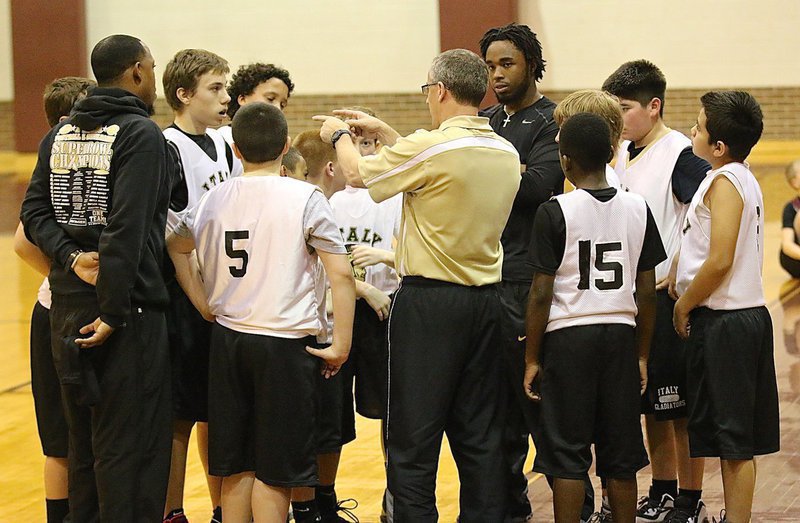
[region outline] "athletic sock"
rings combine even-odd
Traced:
[[[678,480],[656,480],[654,479],[650,488],[649,497],[657,501],[661,500],[664,494],[669,494],[674,499],[678,493]]]
[[[699,490],[679,489],[678,495],[684,497],[690,498],[693,503],[693,507],[696,507],[698,503],[702,497],[702,490],[703,489]]]
[[[321,485],[316,487],[315,494],[317,506],[321,515],[331,515],[336,513],[337,505],[337,500],[335,490],[335,485]]]
[[[69,513],[68,498],[62,499],[45,499],[46,503],[47,523],[62,523]]]
[[[295,522],[298,523],[315,522],[319,520],[319,513],[315,499],[307,501],[291,501],[293,515]]]

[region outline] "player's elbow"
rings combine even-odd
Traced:
[[[169,256],[174,260],[176,256],[189,254],[193,249],[193,245],[186,245],[193,243],[173,232],[169,232],[166,238],[166,245]]]
[[[719,276],[723,276],[728,273],[732,266],[734,261],[734,251],[724,252],[712,253],[707,259],[706,263],[710,271],[714,274]]]
[[[24,259],[31,254],[31,251],[37,250],[37,247],[28,240],[25,234],[22,223],[21,222],[15,232],[13,243],[13,247],[14,251],[20,258]]]
[[[345,268],[339,267],[328,273],[332,288],[334,287],[345,288],[353,292],[354,296],[356,292],[355,280],[349,264]]]

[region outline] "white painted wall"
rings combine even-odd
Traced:
[[[431,60],[439,50],[438,0],[380,0],[369,2],[353,0],[241,0],[237,3],[202,0],[86,0],[88,52],[101,37],[120,32],[136,35],[149,44],[161,69],[177,50],[187,47],[204,47],[226,57],[234,70],[240,65],[254,61],[274,62],[290,70],[299,94],[390,92],[414,92],[422,84]],[[548,63],[543,89],[571,89],[598,86],[623,61],[644,57],[654,61],[665,72],[670,87],[800,86],[800,0],[596,0],[519,0],[520,21],[531,25],[540,35]],[[13,99],[10,0],[0,0],[0,102]]]
[[[299,94],[391,92],[408,92],[417,90],[424,82],[428,68],[439,47],[438,0],[381,0],[368,2],[357,0],[244,0],[236,3],[205,0],[86,0],[88,52],[97,41],[110,34],[125,33],[139,37],[149,45],[161,71],[177,50],[192,47],[205,48],[227,58],[234,72],[240,65],[257,61],[276,63],[288,69]]]
[[[795,86],[800,84],[800,1],[789,0],[519,0],[519,22],[529,24],[541,36],[547,67],[542,87],[553,89],[573,89],[600,86],[607,76],[625,61],[646,58],[657,64],[666,75],[669,86],[674,88]]]

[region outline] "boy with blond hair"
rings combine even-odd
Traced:
[[[623,119],[618,98],[599,90],[586,89],[572,92],[558,104],[554,111],[554,118],[559,128],[574,114],[585,112],[595,114],[602,117],[609,126],[612,147],[616,156],[623,128]],[[620,189],[621,183],[611,164],[606,165],[606,179],[609,186]]]
[[[168,217],[168,232],[175,228],[182,216],[198,203],[200,197],[214,186],[241,173],[241,164],[234,161],[232,148],[214,128],[225,120],[229,97],[225,88],[228,63],[216,54],[202,49],[186,49],[178,52],[166,66],[163,78],[165,97],[175,113],[174,123],[163,131],[176,154],[182,177],[173,190]],[[188,444],[193,424],[198,423],[198,445],[202,462],[207,472],[207,438],[210,323],[201,318],[170,273],[167,280],[172,302],[168,313],[172,359],[173,399],[175,414],[172,461],[168,494],[165,506],[165,522],[182,523],[186,521],[182,506]],[[215,522],[220,520],[220,480],[207,475]]]

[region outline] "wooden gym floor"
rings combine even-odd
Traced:
[[[0,370],[0,521],[44,521],[43,460],[36,430],[30,386],[29,351],[28,339],[30,314],[41,278],[15,257],[12,248],[12,235],[17,223],[19,206],[34,159],[29,155],[0,152],[0,274],[4,274],[3,283],[5,297],[0,302],[0,335],[5,340],[3,361]],[[764,191],[766,212],[764,282],[775,331],[775,355],[781,403],[782,452],[758,459],[758,482],[753,515],[754,522],[800,521],[800,289],[779,267],[777,259],[780,237],[780,220],[783,204],[794,196],[783,178],[783,168],[791,159],[800,158],[800,142],[768,142],[760,145],[751,157],[751,163]],[[356,498],[360,504],[355,512],[362,522],[377,522],[384,483],[384,473],[379,441],[380,423],[357,417],[357,440],[344,448],[337,486],[339,498]],[[193,441],[187,473],[185,507],[190,521],[210,521],[211,506]],[[458,474],[444,442],[438,480],[438,506],[442,522],[454,521],[458,512]],[[552,521],[551,496],[546,483],[537,474],[529,473],[530,493],[536,522]],[[706,470],[704,496],[710,515],[717,515],[722,507],[722,487],[718,464],[709,461]],[[643,495],[650,483],[649,467],[639,475],[639,489]],[[525,470],[531,470],[532,452]]]

